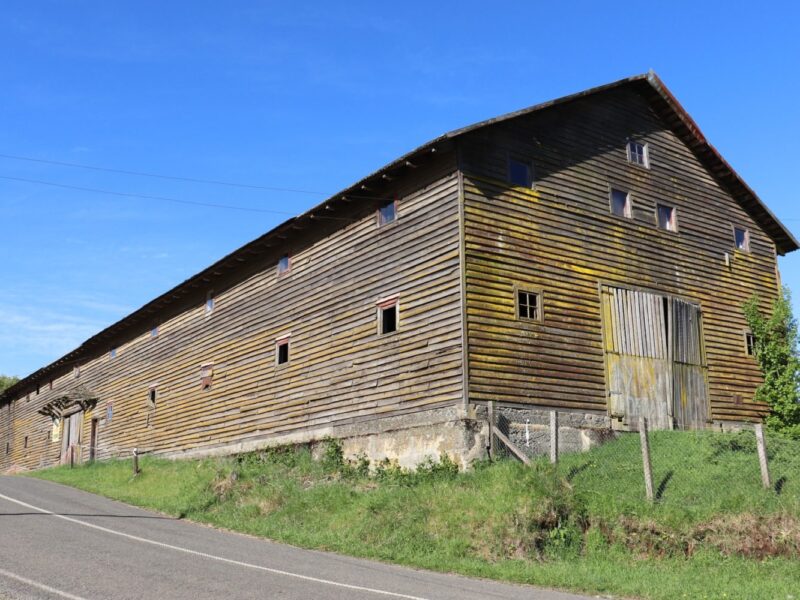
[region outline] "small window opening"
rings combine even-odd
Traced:
[[[159,330],[158,326],[155,326],[151,328],[150,335],[151,338],[157,338],[159,334]]]
[[[616,189],[611,189],[611,211],[614,215],[631,219],[632,215],[631,201],[630,194],[624,191]]]
[[[277,266],[277,270],[278,276],[289,272],[291,267],[290,258],[288,254],[284,254],[279,260]]]
[[[677,231],[677,216],[676,209],[671,206],[661,204],[657,204],[657,221],[658,227],[666,231],[675,232]]]
[[[630,163],[639,165],[644,167],[649,168],[648,146],[645,144],[633,141],[629,141],[627,145],[627,156]]]
[[[201,379],[201,389],[205,391],[211,389],[212,385],[213,373],[213,364],[207,364],[201,366],[201,371],[200,375]]]
[[[533,179],[532,168],[530,163],[514,158],[509,158],[508,167],[508,179],[511,184],[522,187],[531,188],[533,183]]]
[[[749,230],[741,228],[736,227],[734,228],[735,248],[738,250],[745,252],[750,252],[750,239]]]
[[[519,290],[518,289],[517,296],[518,318],[525,320],[541,320],[542,313],[541,298],[541,293]]]
[[[282,339],[277,341],[276,342],[276,364],[280,365],[285,364],[289,362],[289,339]]]
[[[150,387],[148,394],[148,403],[150,408],[155,408],[156,404],[157,396],[157,391],[156,387]]]
[[[27,449],[28,447],[28,436],[25,436],[24,439],[24,448]]]
[[[40,393],[40,384],[37,384],[36,389],[36,395],[39,395]]]
[[[386,225],[395,221],[396,219],[396,201],[392,200],[379,208],[378,211],[378,222],[379,226]]]
[[[10,444],[8,441],[6,444],[5,454],[8,455],[10,452]]]
[[[53,380],[51,380],[53,379],[49,380],[49,389],[52,390],[53,388]]]
[[[398,304],[397,300],[391,300],[386,302],[379,304],[379,330],[381,335],[385,335],[397,331],[398,327]]]
[[[208,292],[206,297],[205,306],[205,313],[210,315],[213,311],[215,306],[215,301],[213,292]]]
[[[78,378],[80,377],[80,368],[79,366],[75,366],[73,369],[73,377],[77,379]]]
[[[745,332],[745,348],[747,356],[755,356],[756,340],[755,335],[751,332]]]
[[[116,347],[112,347],[109,352],[110,358],[115,358],[117,355],[117,349]]]

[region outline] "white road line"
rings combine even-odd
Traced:
[[[425,598],[384,590],[348,584],[287,571],[239,561],[218,556],[125,533],[53,512],[1,494],[0,498],[38,512],[89,528],[148,544],[229,564],[317,583],[348,589],[408,600],[429,600]],[[80,600],[85,600],[76,596],[64,595],[64,597]],[[60,593],[54,590],[53,593]]]
[[[44,584],[32,580],[15,574],[0,568],[0,576],[15,580],[24,584],[47,592],[54,595],[71,600],[86,600],[85,598],[61,591]]]

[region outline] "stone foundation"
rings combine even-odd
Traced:
[[[550,409],[527,407],[513,407],[496,405],[494,410],[497,426],[519,450],[532,457],[550,454]],[[614,438],[610,416],[602,414],[559,410],[558,414],[559,434],[559,453],[573,453],[586,451]],[[486,420],[488,411],[484,404],[472,408],[477,419]]]
[[[365,455],[374,464],[387,460],[404,468],[412,469],[425,460],[438,460],[445,454],[463,469],[469,468],[473,461],[487,458],[488,438],[487,409],[485,405],[472,405],[466,412],[461,406],[441,408],[405,415],[388,417],[352,424],[322,427],[289,434],[251,439],[227,445],[166,454],[169,458],[192,458],[206,456],[235,454],[283,445],[308,444],[317,457],[322,455],[326,438],[340,439],[346,460],[356,460]],[[539,408],[496,406],[495,413],[498,426],[520,450],[533,457],[549,453],[549,410]],[[559,452],[566,453],[586,451],[613,437],[610,419],[601,414],[559,410]]]

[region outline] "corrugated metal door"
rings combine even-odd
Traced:
[[[702,347],[702,326],[699,306],[658,294],[603,285],[601,290],[609,403],[609,412],[613,418],[621,418],[624,428],[637,429],[640,416],[646,417],[652,429],[696,428],[705,426],[708,410],[706,378]]]

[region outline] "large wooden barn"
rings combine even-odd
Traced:
[[[445,452],[464,463],[486,451],[486,403],[504,416],[513,437],[523,424],[536,427],[552,407],[560,410],[564,442],[585,448],[610,430],[635,428],[641,414],[657,428],[719,428],[760,419],[767,409],[752,399],[761,378],[741,306],[755,292],[767,308],[781,286],[775,257],[796,250],[799,244],[714,148],[661,81],[650,72],[453,131],[414,150],[300,216],[283,223],[89,339],[77,349],[20,381],[0,398],[0,470],[41,467],[67,461],[130,455],[132,449],[176,457],[235,452],[275,444],[312,442],[331,436],[342,438],[347,453],[394,459],[405,465]]]

